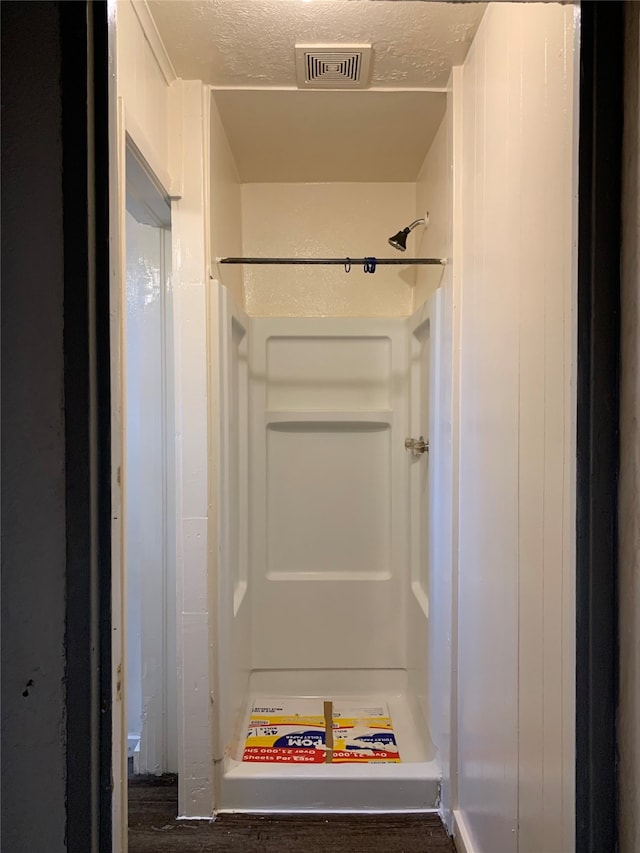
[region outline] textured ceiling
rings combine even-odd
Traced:
[[[296,86],[294,49],[295,43],[373,43],[374,53],[371,87],[445,87],[451,66],[463,62],[485,8],[485,3],[419,2],[408,0],[149,0],[149,6],[178,75],[184,79],[201,79],[212,86],[255,87]]]
[[[451,67],[463,62],[487,3],[461,2],[420,2],[416,0],[147,0],[150,9],[177,75],[184,79],[201,79],[212,87],[242,182],[296,181],[414,181],[444,112],[444,95],[421,90],[446,88]],[[372,43],[373,53],[370,88],[357,91],[299,91],[296,84],[295,45]]]

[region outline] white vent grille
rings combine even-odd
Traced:
[[[295,45],[296,55],[297,79],[299,88],[365,88],[368,84],[372,45]]]

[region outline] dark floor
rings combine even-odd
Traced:
[[[129,853],[284,853],[296,851],[307,853],[455,853],[455,848],[436,815],[303,815],[297,816],[221,815],[214,821],[176,821],[177,805],[176,777],[167,776],[156,779],[129,779]]]

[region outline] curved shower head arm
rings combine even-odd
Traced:
[[[420,224],[428,225],[429,219],[429,215],[428,213],[423,217],[415,220],[407,226],[409,233],[416,227]]]

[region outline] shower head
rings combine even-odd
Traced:
[[[388,240],[389,244],[398,250],[403,252],[406,251],[406,244],[407,238],[410,233],[417,225],[422,224],[427,225],[429,220],[429,215],[428,212],[424,218],[420,218],[412,222],[410,225],[399,231]]]
[[[407,237],[410,233],[410,229],[408,227],[398,232],[393,236],[389,238],[389,244],[398,250],[403,252],[406,251],[406,243]]]

